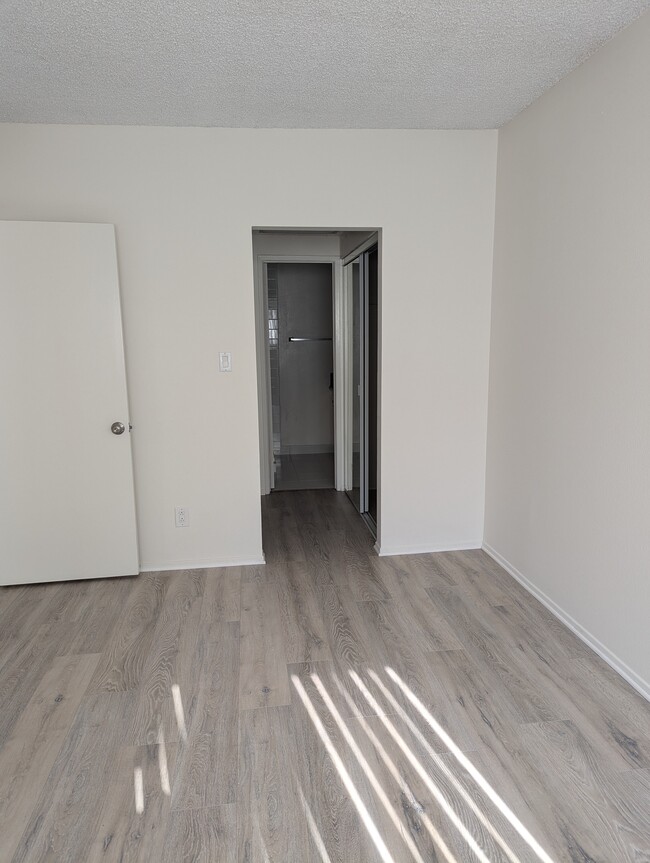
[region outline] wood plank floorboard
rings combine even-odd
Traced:
[[[132,578],[13,587],[0,590],[0,863],[377,863],[650,863],[650,705],[481,550],[377,558],[369,531],[345,496],[330,490],[275,492],[262,501],[266,565],[145,574]]]

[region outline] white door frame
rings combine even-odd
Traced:
[[[342,328],[344,342],[343,349],[343,373],[345,381],[345,400],[343,418],[344,426],[343,430],[345,463],[343,469],[343,490],[351,490],[353,485],[352,468],[353,428],[353,400],[359,396],[354,392],[353,379],[353,337],[352,330],[353,308],[353,294],[350,279],[351,270],[348,272],[348,265],[359,259],[362,254],[374,246],[380,246],[379,231],[373,233],[357,246],[341,258],[341,263],[343,278],[342,303],[344,307],[344,315],[342,319]]]
[[[343,370],[345,393],[343,438],[344,438],[344,480],[343,491],[352,490],[353,481],[352,470],[353,446],[353,422],[354,398],[358,397],[354,394],[353,371],[353,334],[352,330],[353,312],[353,290],[350,271],[344,259],[342,261],[343,295],[344,314],[342,327],[343,337]]]
[[[267,263],[327,263],[332,265],[333,285],[333,314],[334,422],[335,486],[339,492],[346,489],[345,426],[349,423],[348,408],[349,401],[347,376],[345,370],[349,355],[347,340],[348,307],[346,303],[342,261],[340,256],[308,255],[269,255],[261,254],[254,257],[255,312],[256,330],[258,399],[260,454],[260,489],[262,495],[270,494],[273,484],[273,448],[271,406],[271,385],[267,315],[268,305],[266,267]]]

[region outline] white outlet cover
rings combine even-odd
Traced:
[[[180,506],[175,508],[175,524],[177,528],[184,527],[188,525],[189,519],[189,512],[187,507]]]

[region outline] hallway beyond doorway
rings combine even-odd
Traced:
[[[275,456],[275,491],[303,490],[316,489],[332,489],[334,485],[334,453],[308,453],[306,454],[284,454]]]

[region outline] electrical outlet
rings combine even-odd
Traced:
[[[175,509],[175,526],[178,528],[187,526],[189,521],[189,512],[187,508],[182,506],[177,506]]]

